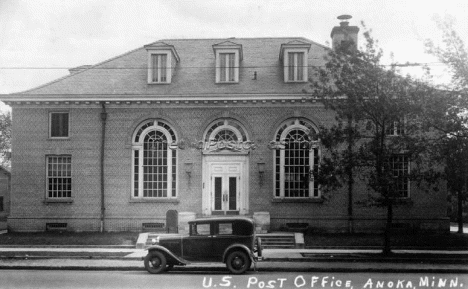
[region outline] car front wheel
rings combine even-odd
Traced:
[[[241,251],[234,251],[228,255],[226,265],[230,272],[234,274],[241,274],[243,273],[250,268],[251,262],[250,258],[249,257],[245,252]]]
[[[148,272],[152,274],[156,274],[164,272],[166,269],[167,262],[166,258],[163,253],[156,251],[152,252],[149,252],[144,259],[144,262],[145,268]]]

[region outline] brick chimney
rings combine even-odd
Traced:
[[[336,49],[338,47],[343,44],[348,44],[345,42],[352,42],[352,47],[357,50],[358,41],[358,37],[359,27],[355,26],[349,26],[348,20],[353,17],[349,15],[342,15],[337,17],[340,21],[341,19],[340,26],[334,26],[331,33],[332,43],[332,49]]]

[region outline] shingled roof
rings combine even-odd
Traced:
[[[147,52],[144,46],[124,54],[105,61],[33,89],[15,94],[18,100],[23,96],[46,95],[62,95],[64,99],[69,95],[136,95],[155,96],[249,94],[294,94],[301,93],[305,83],[285,83],[283,79],[283,70],[279,55],[282,44],[298,42],[311,44],[308,61],[310,66],[324,65],[323,57],[329,48],[304,38],[298,37],[290,38],[240,38],[218,39],[166,39],[160,40],[154,43],[163,42],[174,47],[180,58],[175,69],[171,84],[157,85],[147,83]],[[239,84],[215,84],[215,57],[212,45],[228,41],[242,46],[243,52],[243,59],[240,64]]]

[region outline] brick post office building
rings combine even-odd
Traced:
[[[313,67],[325,64],[324,57],[330,48],[301,37],[278,38],[166,39],[154,42],[98,64],[72,68],[69,75],[28,91],[0,96],[13,109],[11,192],[11,209],[7,225],[13,231],[41,231],[56,226],[78,231],[138,231],[147,223],[165,224],[167,212],[189,213],[198,216],[240,215],[251,216],[262,213],[269,215],[271,231],[293,224],[306,224],[313,229],[327,231],[348,231],[347,190],[330,193],[325,200],[318,185],[308,174],[318,168],[322,151],[314,136],[322,125],[331,125],[335,116],[312,96],[302,93]],[[412,200],[395,209],[395,222],[411,228],[442,232],[449,229],[446,214],[446,195],[442,192],[421,192],[409,182],[402,197]],[[386,215],[383,208],[356,206],[354,210],[354,227],[356,231],[378,231],[384,227]],[[343,23],[332,30],[332,42],[343,41],[345,36],[357,38],[358,28]],[[358,200],[367,197],[367,187],[361,185],[354,198]],[[401,168],[409,170],[409,164],[401,164]],[[312,145],[302,147],[296,143],[308,143]]]

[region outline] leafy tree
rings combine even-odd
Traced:
[[[346,42],[328,54],[326,66],[317,70],[316,74],[310,81],[308,92],[317,97],[330,109],[336,113],[337,123],[330,128],[323,128],[320,136],[323,146],[328,149],[325,163],[335,164],[334,169],[327,166],[324,173],[319,174],[318,178],[323,187],[328,187],[334,177],[348,186],[348,214],[352,214],[354,181],[357,174],[370,189],[369,197],[360,202],[366,205],[377,205],[387,208],[387,218],[384,237],[383,254],[391,254],[390,239],[394,205],[405,200],[404,193],[410,179],[420,179],[420,171],[424,169],[423,163],[428,151],[429,136],[421,122],[423,111],[421,104],[428,95],[436,93],[423,82],[411,78],[401,76],[395,64],[388,67],[381,65],[383,53],[364,25],[365,48],[361,50],[354,48],[354,43]],[[410,174],[408,169],[409,161],[417,166]]]
[[[444,99],[433,100],[428,106],[428,121],[437,129],[445,136],[437,143],[437,159],[441,161],[445,167],[445,172],[444,176],[447,181],[447,185],[450,192],[457,197],[458,229],[458,233],[463,233],[463,202],[467,200],[468,196],[468,156],[468,52],[462,40],[457,33],[454,28],[453,20],[447,17],[443,20],[438,18],[437,24],[442,33],[442,43],[438,46],[431,40],[426,40],[426,51],[434,55],[450,69],[451,73],[451,83],[447,86],[442,88],[446,91]]]
[[[0,157],[1,165],[5,167],[9,167],[10,165],[11,140],[11,114],[9,111],[5,112],[0,113]]]

